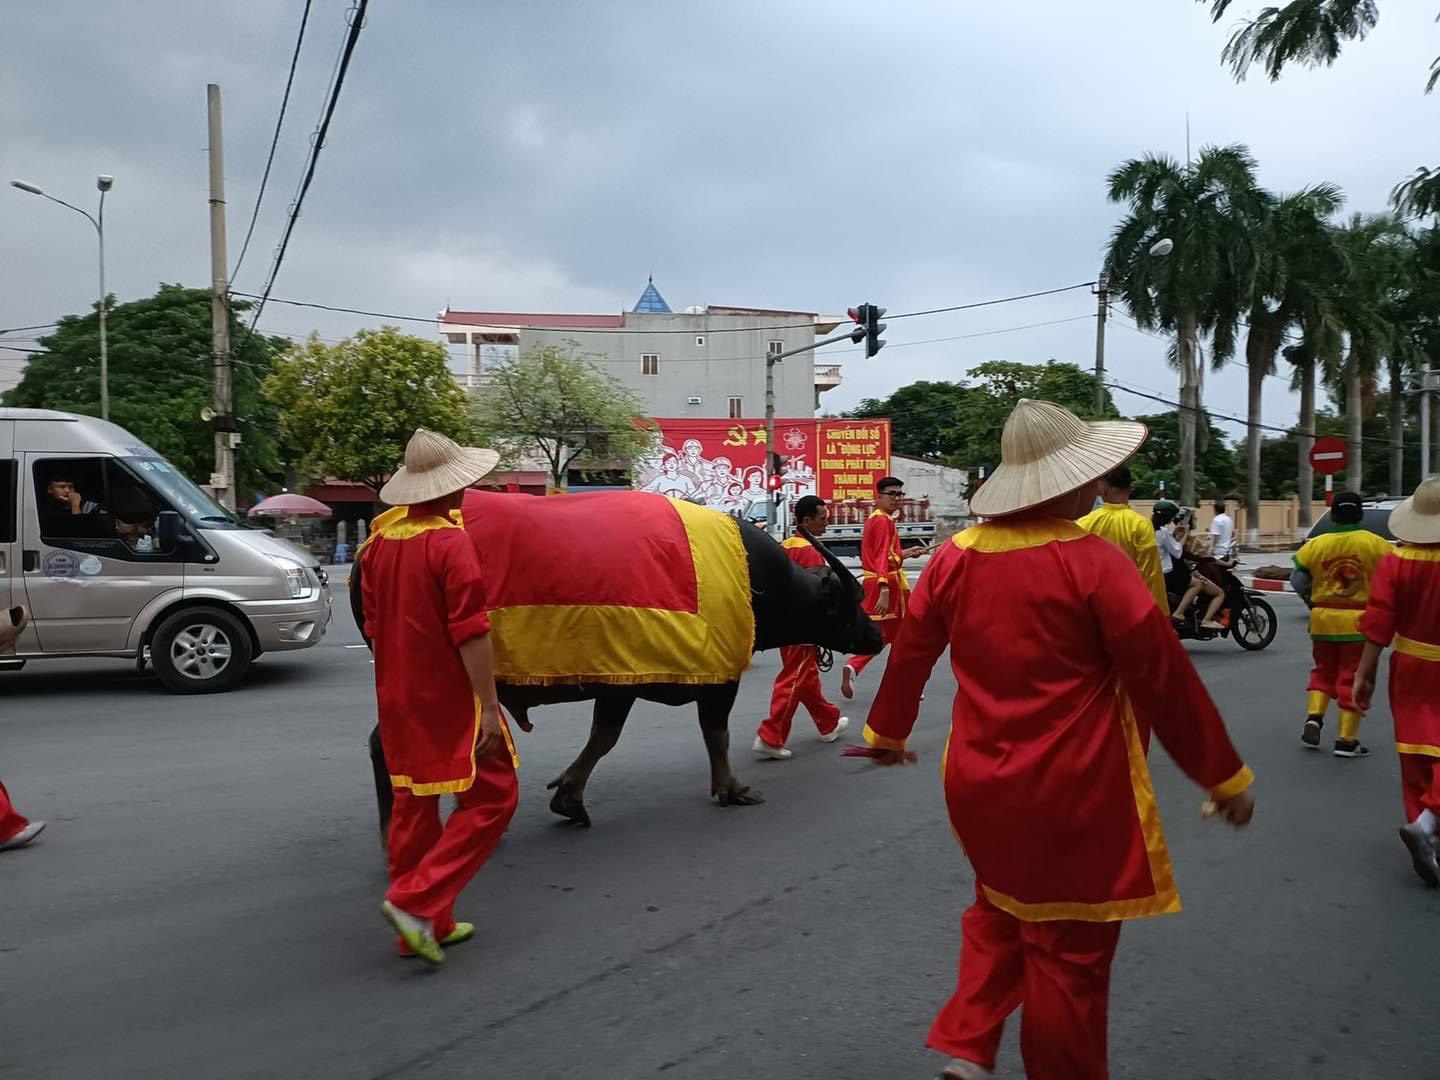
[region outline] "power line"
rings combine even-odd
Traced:
[[[321,124],[316,134],[297,196],[288,213],[286,226],[272,265],[269,277],[261,294],[250,324],[248,336],[253,333],[281,268],[296,223],[316,170],[319,154],[324,145],[353,52],[364,23],[368,0],[357,0],[356,6],[352,7],[349,27]]]
[[[243,263],[255,230],[282,129],[310,11],[312,0],[306,0],[283,94],[280,108],[271,144],[246,235],[238,258],[229,278],[232,282],[236,279]]]
[[[28,326],[23,326],[6,328],[0,329],[0,335],[10,334],[23,331],[50,329],[59,325],[58,323],[51,323]]]
[[[885,316],[891,319],[909,318],[978,308],[1046,296],[1094,286],[1096,281],[1088,281],[1073,285],[991,300]]]

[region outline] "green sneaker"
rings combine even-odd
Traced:
[[[444,954],[440,945],[435,939],[429,922],[418,919],[401,910],[387,900],[382,902],[381,913],[412,953],[432,966],[438,966],[444,962]]]
[[[438,942],[442,947],[449,947],[466,942],[473,937],[475,929],[474,924],[466,922],[456,922],[454,930]],[[401,958],[414,958],[417,954],[402,940],[399,945],[399,954]]]

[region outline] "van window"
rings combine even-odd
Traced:
[[[112,540],[116,542],[104,550],[92,549],[117,558],[142,558],[160,554],[156,544],[156,517],[169,507],[154,491],[111,458],[68,458],[37,461],[34,467],[34,481],[41,538],[51,543],[79,540]]]
[[[18,463],[12,459],[0,460],[0,543],[9,543],[17,540],[17,493]]]

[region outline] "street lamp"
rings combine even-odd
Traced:
[[[96,187],[100,193],[97,215],[93,216],[84,210],[49,194],[37,186],[17,179],[11,181],[11,186],[21,191],[42,197],[83,215],[96,228],[99,248],[99,310],[101,419],[109,420],[108,365],[108,351],[105,274],[103,218],[105,195],[113,186],[114,180],[113,176],[102,174],[96,178]]]
[[[1095,365],[1095,414],[1097,419],[1103,418],[1105,401],[1104,369],[1105,329],[1108,312],[1108,284],[1103,266],[1096,280],[1097,310],[1097,327]],[[1167,237],[1157,240],[1148,250],[1149,256],[1159,258],[1170,254],[1174,247],[1174,241]]]

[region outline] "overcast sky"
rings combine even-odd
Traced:
[[[1261,180],[1279,191],[1326,179],[1342,186],[1351,210],[1380,211],[1394,182],[1440,155],[1433,136],[1440,99],[1421,95],[1428,64],[1440,48],[1431,5],[1385,4],[1379,28],[1331,69],[1234,84],[1218,57],[1230,30],[1189,0],[1039,0],[1005,5],[781,0],[678,3],[532,0],[515,4],[374,0],[274,296],[426,317],[441,308],[615,312],[633,305],[651,271],[670,305],[731,304],[834,312],[865,299],[902,313],[1090,281],[1119,211],[1104,199],[1105,173],[1146,150],[1184,157],[1187,110],[1194,144],[1246,142],[1259,159]],[[223,86],[231,262],[239,251],[261,174],[303,5],[299,0],[248,0],[243,4],[0,0],[0,170],[92,209],[95,173],[116,176],[106,207],[109,286],[122,302],[150,294],[160,281],[208,284],[205,83]],[[1093,313],[1094,299],[1084,290],[986,309],[892,322],[879,362],[843,354],[845,384],[824,399],[835,410],[917,379],[957,378],[985,359],[1093,361],[1093,320],[934,342]],[[74,213],[7,187],[0,189],[0,328],[46,323],[95,302],[94,231]],[[258,230],[235,287],[256,292],[263,283],[345,31],[345,0],[315,0],[287,122]],[[1164,345],[1120,321],[1111,323],[1107,357],[1116,379],[1174,398]],[[377,321],[273,304],[261,325],[273,333],[338,337]],[[1244,415],[1246,373],[1239,367],[1207,377],[1207,401],[1216,411]],[[1267,386],[1267,420],[1290,423],[1296,406],[1283,379]],[[0,351],[0,381],[16,373],[24,355]],[[1130,414],[1162,407],[1121,393],[1116,400]]]

